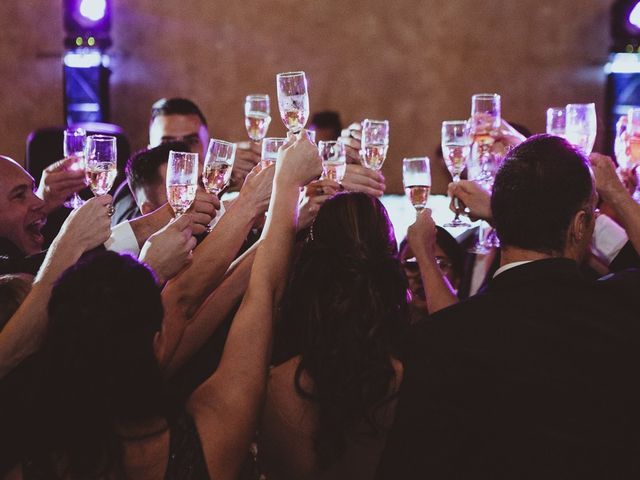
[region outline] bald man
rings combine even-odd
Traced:
[[[41,233],[42,228],[46,222],[45,202],[36,195],[34,179],[16,162],[7,156],[0,156],[0,255],[7,255],[19,253],[24,256],[36,254],[42,250],[44,239]]]

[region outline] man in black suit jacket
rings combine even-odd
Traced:
[[[532,479],[637,478],[640,473],[640,388],[635,376],[640,362],[640,275],[629,271],[595,282],[584,279],[577,266],[588,250],[594,225],[596,194],[586,158],[562,139],[539,135],[514,148],[497,174],[491,201],[494,223],[503,247],[500,268],[483,293],[439,312],[415,328],[403,359],[405,370],[395,422],[378,470],[380,479],[428,478],[439,479]],[[599,192],[620,199],[607,159],[598,158],[594,166]],[[625,199],[620,210],[636,214],[627,228],[630,239],[637,241],[638,210]]]

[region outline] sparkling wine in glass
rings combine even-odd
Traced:
[[[453,182],[460,182],[460,177],[467,164],[470,155],[472,140],[468,121],[446,121],[442,123],[441,142],[444,160],[452,176]],[[444,225],[446,227],[470,227],[469,223],[463,221],[459,218],[460,212],[460,207],[458,199],[454,196],[454,205],[456,209],[455,217],[451,222]]]
[[[386,120],[375,120],[365,119],[362,123],[362,135],[360,155],[362,160],[362,164],[366,167],[373,170],[380,170],[386,158],[389,142],[389,122]]]
[[[583,152],[587,156],[591,153],[595,142],[597,131],[597,121],[595,104],[590,103],[588,104],[568,104],[566,107],[566,131],[565,136],[568,141]]]
[[[204,164],[202,178],[204,188],[208,192],[217,195],[229,184],[236,152],[236,144],[216,139],[211,139],[207,151]]]
[[[566,130],[566,108],[560,107],[549,107],[546,112],[546,132],[547,134],[565,138]]]
[[[491,151],[492,147],[495,142],[495,133],[500,128],[502,120],[501,115],[501,95],[494,93],[473,94],[470,123],[471,131],[473,141],[472,146],[472,155],[479,165],[484,176],[489,176],[493,160]]]
[[[406,194],[417,213],[426,208],[431,186],[430,159],[427,157],[417,157],[413,158],[407,158],[403,159],[403,182]]]
[[[345,176],[346,170],[346,156],[344,144],[338,141],[320,141],[318,144],[318,149],[323,165],[323,173],[322,178],[334,181],[340,184]]]
[[[85,149],[85,174],[87,182],[95,197],[105,195],[111,190],[117,174],[117,156],[116,137],[104,135],[92,135],[87,137]],[[113,215],[113,207],[109,206],[109,215]]]
[[[262,144],[261,163],[262,168],[266,168],[271,165],[275,164],[277,159],[278,153],[280,147],[286,144],[287,140],[286,138],[280,138],[270,137],[264,139]]]
[[[261,141],[266,135],[271,121],[270,110],[270,100],[268,95],[264,94],[253,94],[246,97],[244,106],[245,116],[245,126],[250,139],[257,142]]]
[[[184,214],[192,204],[195,198],[197,188],[198,172],[198,154],[189,152],[180,152],[170,151],[167,167],[166,182],[167,194],[168,202],[174,210],[177,218]]]
[[[307,81],[305,72],[287,72],[277,74],[276,78],[277,84],[277,92],[280,115],[285,127],[292,133],[299,133],[305,126],[309,117],[309,100],[307,88]]]
[[[85,170],[84,152],[86,144],[86,131],[81,128],[67,128],[63,134],[63,154],[65,158],[74,158],[75,160],[70,167],[70,169],[80,171]],[[67,200],[64,204],[65,207],[73,209],[80,207],[84,204],[84,200],[76,193],[74,193],[71,198]]]

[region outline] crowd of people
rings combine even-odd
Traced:
[[[448,185],[449,195],[464,203],[468,216],[489,221],[501,244],[480,276],[475,261],[447,231],[435,225],[429,208],[419,213],[399,247],[386,211],[379,198],[385,191],[384,176],[359,164],[360,132],[358,123],[341,130],[332,113],[317,117],[318,135],[342,138],[349,161],[341,184],[323,178],[319,152],[306,131],[289,135],[274,165],[261,168],[259,143],[239,142],[230,187],[239,194],[231,200],[199,190],[188,212],[176,219],[167,201],[165,178],[170,150],[203,153],[210,138],[206,118],[192,101],[175,98],[158,100],[151,109],[148,147],[133,154],[126,165],[126,180],[112,194],[93,198],[68,214],[50,245],[41,233],[49,215],[62,209],[66,197],[85,188],[84,178],[63,159],[44,170],[39,186],[15,160],[0,156],[0,476],[9,479],[363,479],[448,478],[534,479],[637,478],[640,473],[640,390],[633,379],[640,357],[640,211],[611,158],[595,153],[587,157],[562,138],[538,134],[525,140],[510,129],[510,146],[497,173],[491,194],[469,179]]]

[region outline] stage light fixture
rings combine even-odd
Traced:
[[[79,44],[77,39],[79,38],[83,41],[79,45],[89,45],[88,39],[93,38],[92,45],[98,48],[105,49],[111,45],[110,33],[111,21],[112,0],[64,0],[64,24],[66,33],[65,46],[68,48],[74,48]]]
[[[618,0],[611,6],[611,33],[613,42],[612,49],[613,52],[622,52],[631,53],[636,51],[640,45],[640,0]]]
[[[89,20],[95,22],[100,20],[105,17],[106,11],[106,0],[82,0],[80,4],[79,10],[82,15]]]
[[[66,51],[63,58],[64,88],[64,105],[65,119],[68,124],[84,122],[107,122],[109,118],[109,96],[110,58],[106,51],[111,44],[110,32],[111,22],[111,8],[112,0],[63,0],[65,33],[65,43]]]

